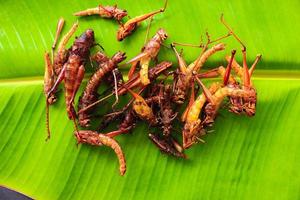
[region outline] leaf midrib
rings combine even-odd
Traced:
[[[287,80],[300,79],[300,71],[292,70],[278,70],[274,71],[268,70],[258,70],[253,74],[253,78],[254,80],[265,79],[282,79]],[[42,83],[43,81],[43,76],[30,76],[26,77],[11,78],[5,79],[0,79],[0,85],[13,84],[20,84],[24,83],[25,84]],[[85,80],[89,80],[88,79],[91,75],[91,73],[87,73],[85,76]],[[203,72],[207,71],[208,70],[203,70]],[[127,80],[127,77],[125,77],[125,80]]]

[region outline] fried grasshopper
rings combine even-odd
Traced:
[[[103,80],[105,76],[112,72],[113,70],[117,68],[118,63],[119,63],[126,59],[125,53],[121,52],[117,52],[111,59],[106,56],[103,52],[98,52],[94,57],[95,60],[99,63],[99,67],[98,69],[92,76],[88,82],[84,91],[82,95],[79,100],[78,109],[80,110],[97,101],[99,95],[98,94],[98,89],[102,80]],[[78,114],[78,117],[79,123],[82,127],[86,127],[89,126],[90,120],[90,110],[85,110],[85,111]]]
[[[200,54],[195,61],[188,65],[186,63],[182,57],[177,51],[175,47],[175,44],[181,44],[179,43],[172,43],[172,47],[175,53],[179,66],[178,70],[175,73],[173,85],[174,91],[173,101],[178,104],[183,104],[186,98],[187,93],[190,89],[193,73],[194,72],[199,72],[199,71],[203,66],[208,59],[210,57],[217,52],[225,49],[225,47],[224,43],[219,43],[215,45],[210,48],[208,48],[209,44],[211,44],[222,39],[227,37],[231,35],[229,34],[228,34],[217,39],[213,41],[211,41],[210,36],[206,32],[207,38],[207,42],[205,45],[201,43],[198,47],[199,47],[203,48]],[[192,45],[182,44],[181,45],[190,46]]]
[[[160,13],[164,12],[166,8],[167,4],[168,1],[166,0],[165,3],[164,7],[156,11],[155,11],[145,14],[129,19],[125,24],[121,23],[120,24],[119,28],[117,32],[117,40],[120,41],[124,40],[127,37],[136,29],[141,22],[152,17],[157,14]]]
[[[51,62],[50,56],[48,52],[46,52],[44,56],[45,64],[44,85],[44,93],[46,97],[46,118],[47,136],[46,140],[50,138],[49,116],[49,105],[53,104],[56,100],[56,89],[52,90],[56,81],[57,81],[57,75],[59,74],[63,64],[65,63],[68,57],[68,50],[66,49],[66,45],[69,40],[76,30],[78,26],[78,23],[74,23],[72,27],[69,31],[62,39],[59,44],[59,46],[57,52],[54,52],[60,34],[63,28],[65,22],[63,18],[60,18],[58,22],[54,41],[52,47],[52,60]]]
[[[148,41],[142,49],[142,52],[135,57],[126,63],[128,64],[132,64],[131,68],[128,74],[129,79],[130,78],[132,77],[137,66],[138,64],[141,67],[140,72],[141,83],[144,85],[148,85],[150,82],[148,75],[148,71],[150,62],[151,60],[156,58],[159,52],[161,46],[164,40],[166,40],[168,36],[165,30],[163,29],[159,29],[155,35]]]
[[[94,33],[92,29],[87,29],[82,35],[75,40],[72,46],[68,51],[68,59],[64,64],[53,86],[50,90],[47,95],[48,98],[56,91],[59,84],[64,80],[65,95],[66,107],[69,119],[73,120],[75,124],[76,112],[74,108],[74,99],[77,92],[84,76],[85,69],[84,65],[89,58],[90,53],[90,49],[94,44]],[[47,136],[50,137],[50,134]]]
[[[120,9],[116,6],[118,5],[111,6],[107,6],[99,5],[98,6],[94,8],[90,8],[85,10],[74,13],[75,16],[82,16],[99,15],[100,17],[107,18],[112,18],[116,20],[120,23],[121,20],[126,16],[127,16],[127,11],[122,9]]]
[[[82,130],[74,133],[78,140],[78,143],[86,143],[92,145],[100,146],[104,145],[112,148],[116,154],[118,158],[119,162],[119,171],[122,176],[125,174],[126,170],[126,162],[124,154],[119,144],[113,139],[104,134],[98,133],[94,131],[86,130]]]
[[[183,121],[185,122],[182,134],[183,138],[183,148],[188,148],[193,144],[198,141],[202,141],[200,137],[206,133],[204,128],[208,123],[212,123],[214,121],[215,115],[209,120],[205,120],[201,119],[201,112],[205,112],[205,116],[206,115],[208,114],[210,115],[213,111],[206,113],[206,110],[204,111],[203,107],[207,104],[207,95],[210,95],[209,98],[215,94],[221,86],[221,84],[217,83],[213,83],[208,90],[203,84],[198,78],[199,77],[195,77],[195,78],[199,83],[203,89],[203,93],[202,93],[198,96],[196,100],[192,97],[189,106],[188,104],[188,109],[186,109],[187,112],[185,117],[183,117]],[[224,76],[224,83],[226,84],[229,79],[230,71],[233,59],[234,54],[235,56],[235,51],[232,52],[232,58],[230,63],[229,61],[227,68],[226,73]],[[215,108],[214,113],[216,114],[220,104],[219,103]],[[218,102],[221,103],[224,97],[222,98],[218,98]],[[194,90],[193,86],[191,90]],[[194,96],[193,92],[192,93]]]

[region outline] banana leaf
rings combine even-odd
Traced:
[[[67,1],[7,0],[0,3],[0,169],[0,185],[13,189],[36,199],[298,199],[300,195],[300,134],[300,111],[300,58],[298,53],[300,29],[300,2],[296,0],[289,1],[267,0],[237,1],[169,0],[166,11],[155,16],[151,24],[150,37],[162,26],[169,34],[167,45],[174,41],[198,44],[207,30],[213,39],[228,33],[219,20],[222,13],[246,45],[249,64],[254,60],[256,54],[261,53],[264,57],[254,74],[253,80],[258,92],[257,115],[252,118],[240,116],[224,111],[218,116],[211,133],[204,137],[206,144],[199,144],[187,151],[188,159],[177,159],[160,153],[147,137],[149,130],[147,123],[140,123],[131,134],[120,135],[117,139],[123,148],[126,157],[128,169],[126,175],[122,178],[118,173],[118,163],[112,149],[82,145],[77,146],[73,134],[73,124],[67,117],[62,92],[58,101],[51,109],[50,121],[53,134],[50,141],[45,142],[45,98],[43,92],[44,52],[50,50],[54,37],[57,20],[62,16],[67,20],[64,34],[77,19],[80,25],[77,35],[89,27],[94,29],[97,42],[105,48],[105,52],[110,55],[119,50],[126,51],[128,59],[134,57],[144,44],[148,22],[143,22],[133,35],[122,42],[117,42],[116,35],[118,24],[114,21],[92,16],[84,18],[78,18],[72,15],[76,11],[97,6],[100,1]],[[102,0],[101,5],[116,5],[127,10],[131,17],[161,8],[165,2],[159,0],[149,1],[120,0],[116,1]],[[225,64],[224,55],[229,54],[231,49],[238,49],[237,60],[241,62],[240,45],[232,37],[224,40],[227,50],[212,57],[206,65],[205,69],[213,68]],[[198,48],[184,48],[184,57],[188,63],[193,61],[200,52]],[[169,48],[163,48],[157,59],[176,61],[174,54]],[[127,72],[128,67],[124,67],[122,71]]]

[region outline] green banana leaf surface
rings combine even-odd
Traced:
[[[100,3],[104,5],[116,5],[127,10],[131,18],[161,8],[165,2],[161,0],[136,0],[70,1],[7,0],[0,2],[0,185],[13,189],[36,199],[300,199],[300,61],[299,51],[300,37],[300,2],[296,0],[289,1],[251,0],[239,1],[169,0],[166,12],[154,16],[150,29],[150,38],[160,26],[167,31],[169,36],[158,56],[158,60],[171,60],[177,67],[177,62],[173,52],[168,46],[173,41],[199,44],[201,35],[205,36],[205,31],[209,32],[213,39],[229,33],[219,20],[221,13],[246,45],[248,64],[251,65],[257,54],[262,54],[263,58],[252,77],[258,93],[257,111],[255,117],[238,116],[224,110],[220,113],[210,133],[204,137],[205,143],[200,143],[185,152],[189,159],[179,159],[162,154],[148,139],[148,133],[153,130],[145,123],[139,123],[132,133],[116,137],[124,151],[127,162],[127,172],[123,178],[118,172],[118,161],[113,151],[106,146],[96,147],[85,145],[76,146],[76,141],[73,135],[73,124],[67,118],[63,92],[59,92],[59,101],[50,107],[51,139],[45,143],[46,132],[45,123],[45,97],[43,93],[44,51],[50,51],[54,36],[57,22],[60,17],[66,18],[65,34],[75,21],[79,22],[77,36],[87,28],[94,28],[96,41],[104,47],[106,53],[111,56],[118,50],[125,51],[129,60],[137,55],[144,44],[148,21],[142,22],[137,30],[129,37],[122,42],[117,42],[116,35],[118,25],[115,21],[93,16],[78,18],[72,15],[76,11],[96,6]],[[209,69],[226,64],[224,56],[230,54],[231,49],[237,49],[237,60],[241,63],[241,46],[232,38],[226,38],[226,51],[215,54],[206,64],[204,69]],[[185,47],[183,55],[188,64],[200,54],[201,49]],[[122,71],[126,73],[129,66],[123,66]],[[107,111],[111,105],[103,104]],[[89,68],[88,72],[94,71]]]

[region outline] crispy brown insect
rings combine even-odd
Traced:
[[[165,11],[167,4],[168,0],[166,0],[165,3],[164,8],[158,9],[160,10],[155,11],[145,14],[135,17],[129,20],[124,24],[120,23],[120,25],[117,34],[117,39],[118,41],[122,41],[124,39],[128,36],[137,28],[138,24],[147,19],[155,15],[156,14],[160,13]]]
[[[69,32],[64,36],[59,45],[59,47],[56,55],[54,56],[53,53],[56,46],[57,41],[63,27],[64,23],[64,19],[62,18],[61,18],[58,23],[54,42],[52,46],[52,50],[53,62],[52,64],[48,53],[46,53],[44,57],[45,61],[45,66],[46,66],[44,78],[44,90],[46,97],[46,120],[47,136],[46,140],[50,139],[49,115],[49,105],[53,104],[56,100],[56,96],[55,95],[57,88],[58,87],[54,85],[59,77],[55,77],[60,72],[63,64],[67,61],[68,57],[68,50],[64,49],[68,41],[72,35],[76,30],[78,26],[78,23],[75,23]]]
[[[177,150],[173,143],[174,143],[173,139],[169,137],[166,137],[162,138],[157,135],[149,133],[151,134],[148,135],[150,140],[161,150],[161,152],[171,155],[175,156],[176,157],[187,158],[187,156],[183,153]]]
[[[94,8],[90,8],[85,10],[74,13],[75,16],[99,15],[100,17],[107,18],[113,18],[119,22],[120,21],[121,21],[123,17],[127,16],[127,11],[122,9],[120,9],[116,6],[118,5],[111,6],[107,6],[99,5],[99,6]]]
[[[133,110],[134,109],[130,109],[126,111],[124,115],[123,120],[119,125],[119,129],[114,131],[112,131],[108,133],[105,134],[110,137],[114,137],[121,134],[129,132],[135,127],[136,120],[136,116]]]
[[[118,158],[120,167],[119,166],[119,171],[122,176],[125,174],[126,170],[126,162],[125,157],[121,148],[119,144],[113,139],[104,134],[98,133],[94,131],[86,130],[82,130],[74,133],[78,140],[78,143],[87,143],[87,144],[99,146],[104,145],[112,148],[116,154]]]
[[[160,126],[161,126],[163,133],[164,136],[168,136],[171,134],[172,126],[172,121],[176,118],[177,114],[173,110],[171,103],[172,90],[171,86],[172,85],[160,83],[162,84],[157,84],[151,87],[154,87],[154,90],[152,92],[155,96],[152,95],[152,96],[145,99],[145,100],[149,105],[148,101],[156,104],[158,108],[156,109],[155,114],[157,117]],[[159,93],[156,95],[155,94]]]
[[[156,58],[162,44],[164,40],[166,40],[168,36],[165,30],[163,29],[159,29],[155,35],[146,44],[142,49],[142,52],[135,57],[128,61],[127,64],[131,63],[132,65],[130,70],[129,71],[128,75],[129,79],[132,78],[133,75],[137,65],[139,64],[141,68],[140,73],[141,83],[144,85],[148,85],[150,82],[148,75],[148,71],[150,60]]]
[[[232,51],[232,55],[231,57],[229,56],[225,58],[229,58],[228,61],[228,63],[232,63],[232,65],[228,65],[226,69],[222,66],[204,73],[200,74],[197,75],[198,78],[210,78],[220,76],[223,78],[223,86],[227,85],[229,87],[239,89],[240,87],[239,81],[238,83],[233,76],[230,75],[231,67],[232,66],[236,65],[238,63],[234,63],[234,57],[235,51],[236,50]],[[230,102],[229,107],[229,111],[239,114],[243,112],[243,103],[242,99],[237,97],[232,97],[230,96],[228,97]]]
[[[150,81],[154,81],[160,74],[172,66],[172,62],[166,61],[164,61],[149,69],[149,79]],[[119,95],[125,94],[127,92],[126,88],[132,89],[138,86],[140,87],[144,87],[142,83],[140,74],[134,74],[124,85],[123,87],[121,86],[118,91]]]
[[[56,90],[59,84],[64,80],[66,107],[69,119],[72,119],[74,122],[76,130],[77,128],[75,120],[76,114],[74,107],[74,99],[77,92],[84,76],[84,70],[85,72],[84,65],[89,57],[89,53],[90,49],[94,44],[94,33],[92,29],[88,29],[79,37],[75,40],[72,46],[69,51],[69,56],[67,61],[60,72],[55,83],[49,92],[47,96],[50,97]]]
[[[239,66],[235,60],[233,63],[233,68],[238,75],[239,75],[242,80],[243,84],[241,89],[245,90],[246,91],[250,91],[255,94],[254,96],[250,95],[242,98],[242,103],[236,104],[236,108],[232,107],[233,112],[235,109],[240,110],[242,109],[248,116],[252,116],[255,115],[256,109],[256,103],[257,99],[256,90],[253,85],[251,78],[253,72],[258,62],[261,58],[261,55],[258,55],[250,69],[248,69],[246,55],[246,47],[242,42],[238,36],[234,33],[232,29],[226,22],[223,15],[221,15],[221,21],[234,37],[242,46],[243,62],[243,67]]]
[[[101,82],[106,75],[110,73],[116,68],[117,68],[117,64],[121,62],[125,59],[126,59],[125,53],[121,52],[117,52],[110,60],[103,52],[98,52],[94,57],[94,58],[99,64],[100,62],[99,67],[97,71],[92,76],[87,84],[85,89],[79,101],[78,108],[79,110],[83,109],[97,100],[99,95],[97,91],[99,87]],[[86,127],[89,126],[90,120],[90,110],[85,110],[85,112],[82,112],[78,114],[79,123],[82,127]]]

